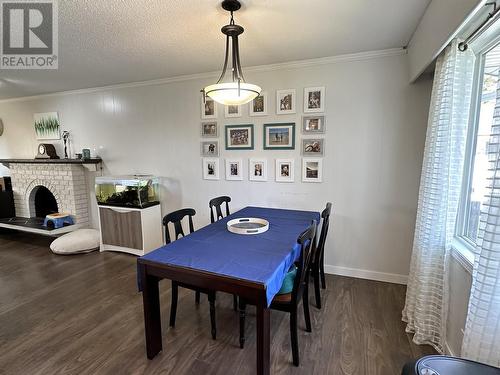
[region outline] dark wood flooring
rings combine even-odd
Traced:
[[[136,288],[136,257],[110,252],[71,256],[56,256],[47,248],[51,240],[44,237],[13,232],[0,232],[0,374],[224,374],[255,374],[255,321],[250,307],[247,322],[247,344],[242,351],[238,345],[238,314],[232,310],[232,297],[219,292],[217,306],[218,340],[212,341],[210,333],[208,303],[205,296],[198,308],[194,305],[194,293],[181,289],[176,329],[169,329],[170,286],[168,281],[161,281],[161,299],[164,351],[151,361],[146,359],[141,297]],[[299,316],[300,327],[299,338],[301,366],[296,369],[291,363],[291,355],[288,319],[286,314],[273,311],[271,315],[272,374],[385,374],[399,374],[402,366],[407,360],[434,352],[432,348],[413,345],[400,318],[404,300],[405,286],[328,275],[323,310],[312,309],[313,333],[309,334],[304,331],[303,315]]]

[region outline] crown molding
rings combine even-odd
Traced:
[[[264,65],[245,67],[245,72],[265,72],[281,70],[291,70],[333,64],[344,62],[354,62],[386,57],[405,55],[408,51],[404,48],[393,48],[391,49],[379,50],[341,55],[288,62]],[[111,85],[89,88],[72,90],[22,97],[4,99],[0,99],[0,103],[4,103],[33,100],[41,98],[92,93],[106,91],[138,87],[168,84],[178,82],[194,80],[207,79],[219,76],[220,71],[210,72],[176,76],[167,78]]]

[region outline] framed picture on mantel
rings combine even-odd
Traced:
[[[58,112],[49,112],[45,113],[34,113],[34,127],[37,139],[38,140],[59,140],[61,136],[60,135],[60,125],[58,116]]]

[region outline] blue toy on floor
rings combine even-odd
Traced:
[[[45,219],[44,220],[44,224],[42,225],[48,229],[57,229],[61,228],[65,226],[72,225],[74,224],[73,218],[70,215],[66,214],[61,214],[57,213],[55,214],[47,215]]]

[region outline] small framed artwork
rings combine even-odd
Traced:
[[[243,180],[243,175],[242,171],[243,167],[242,159],[226,159],[226,166],[225,170],[226,176],[226,180]]]
[[[205,141],[201,142],[201,156],[208,157],[215,157],[219,156],[219,145],[218,141]]]
[[[305,134],[324,134],[326,130],[326,127],[325,116],[303,116],[302,133]]]
[[[201,137],[206,138],[217,138],[218,136],[218,129],[217,122],[213,121],[215,122],[203,122],[201,125]]]
[[[249,160],[249,180],[252,181],[267,181],[267,160],[265,159],[255,159],[253,158]]]
[[[206,180],[219,180],[220,176],[219,172],[219,159],[217,158],[203,158],[202,161],[203,174],[203,178]]]
[[[201,104],[201,118],[204,119],[213,119],[217,118],[217,106],[215,101],[209,97],[205,97],[204,101],[202,97]]]
[[[278,90],[276,93],[277,98],[276,99],[276,108],[277,114],[292,114],[296,113],[296,89],[288,89],[286,90]]]
[[[225,144],[226,150],[254,150],[254,131],[253,124],[249,124],[247,125],[225,125]]]
[[[314,156],[318,157],[324,155],[324,139],[320,139],[316,138],[317,139],[302,139],[302,154],[305,156]]]
[[[258,96],[250,103],[249,108],[250,108],[249,113],[250,116],[260,116],[267,115],[267,93],[265,92],[261,92],[259,96]]]
[[[264,149],[268,150],[271,149],[282,149],[280,150],[289,149],[295,149],[295,123],[277,123],[273,124],[264,124]]]
[[[302,158],[302,182],[322,182],[322,158]]]
[[[38,140],[59,140],[61,136],[60,133],[60,125],[57,112],[49,112],[45,113],[35,113],[33,117],[34,117],[34,127],[37,139]]]
[[[294,159],[276,159],[275,172],[275,180],[278,182],[294,182]]]
[[[325,111],[325,87],[310,87],[304,89],[304,113],[308,113],[323,112]]]
[[[225,105],[225,117],[228,118],[233,118],[240,117],[242,116],[241,109],[241,105]]]

